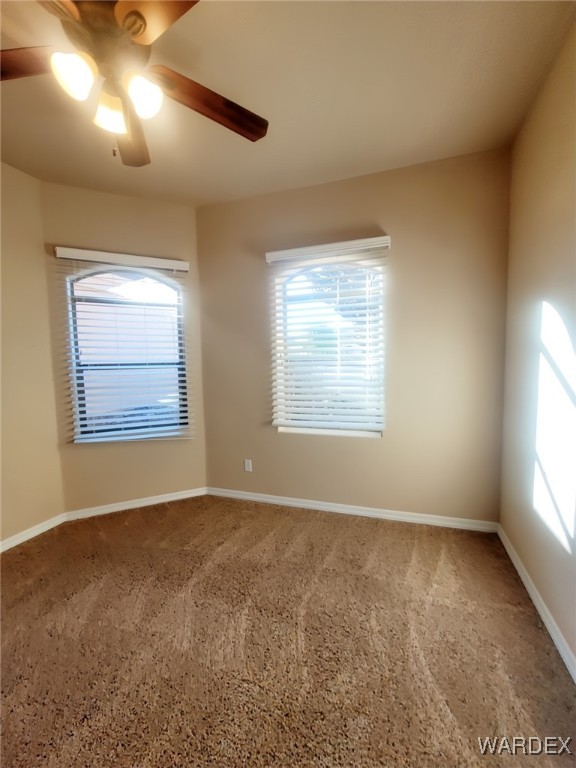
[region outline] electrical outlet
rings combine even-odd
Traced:
[[[244,459],[244,471],[247,472],[252,472],[252,460],[250,459]]]

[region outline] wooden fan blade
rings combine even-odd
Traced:
[[[39,4],[47,11],[56,16],[61,20],[68,21],[80,21],[80,14],[78,8],[73,0],[38,0]]]
[[[114,10],[117,22],[121,28],[129,30],[133,40],[139,44],[150,45],[191,8],[196,4],[199,0],[118,0],[115,5]]]
[[[116,136],[118,149],[124,165],[135,167],[140,167],[150,163],[150,158],[141,121],[138,117],[131,101],[127,93],[120,87],[117,92],[122,102],[123,113],[127,129],[127,134],[117,134]]]
[[[7,80],[43,74],[47,73],[51,71],[50,62],[50,57],[54,50],[51,46],[41,46],[37,47],[30,47],[2,50],[0,53],[0,58],[1,80]]]
[[[268,127],[268,121],[252,112],[220,95],[204,86],[162,65],[154,65],[147,70],[148,75],[161,87],[166,95],[187,107],[207,117],[252,141],[257,141],[266,135]]]

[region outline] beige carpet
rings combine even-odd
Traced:
[[[208,765],[223,768],[368,768],[402,766],[429,768],[575,766],[571,756],[481,756],[478,737],[572,737],[571,750],[576,753],[576,690],[497,536],[205,497],[65,524],[2,555],[3,768],[203,768]]]

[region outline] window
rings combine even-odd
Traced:
[[[85,264],[66,275],[68,318],[69,375],[73,418],[73,438],[75,442],[86,442],[184,436],[190,426],[183,321],[182,285],[158,271],[122,265],[100,264],[87,269]]]
[[[389,246],[389,237],[381,237],[305,249],[269,253],[266,258],[273,268],[273,424],[281,430],[377,436],[384,430],[384,251]]]

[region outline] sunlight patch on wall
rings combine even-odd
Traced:
[[[542,302],[541,345],[539,364],[538,394],[533,495],[533,506],[538,514],[565,549],[571,553],[574,549],[576,510],[576,355],[567,329],[558,312],[547,302]]]

